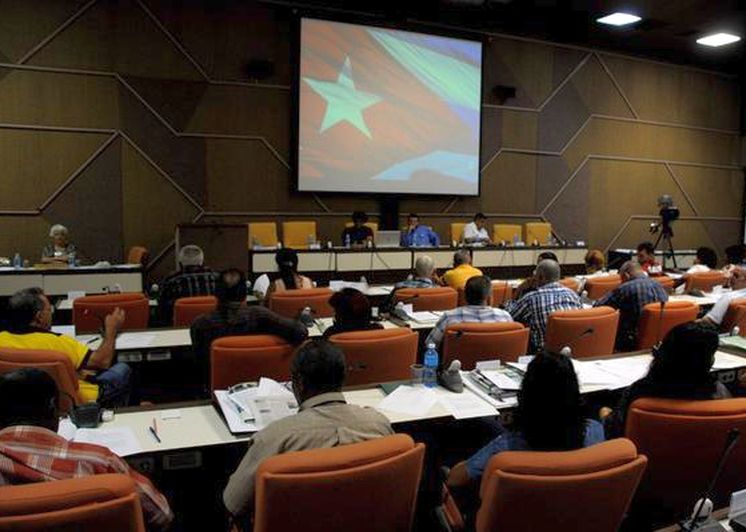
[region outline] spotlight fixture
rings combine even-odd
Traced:
[[[734,43],[740,41],[741,37],[739,36],[723,32],[707,35],[696,40],[696,42],[701,45],[712,47],[718,47]]]
[[[632,14],[620,12],[616,12],[614,13],[597,19],[598,23],[610,25],[615,26],[623,26],[641,21],[641,17]]]

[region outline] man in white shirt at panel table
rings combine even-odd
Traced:
[[[461,239],[463,243],[470,244],[489,244],[491,241],[489,234],[485,226],[487,218],[483,213],[478,213],[474,216],[474,220],[464,226]]]
[[[729,287],[733,290],[722,295],[712,308],[701,320],[707,321],[719,327],[722,325],[731,302],[737,299],[746,298],[746,268],[736,267],[732,272],[729,282]]]

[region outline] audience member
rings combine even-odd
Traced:
[[[465,322],[475,322],[479,323],[494,322],[507,322],[512,321],[511,316],[506,311],[492,307],[492,284],[490,278],[486,276],[475,276],[468,280],[465,287],[465,293],[466,305],[443,313],[426,339],[426,345],[432,343],[439,345],[449,325]]]
[[[453,262],[454,267],[446,272],[442,278],[442,283],[457,290],[463,289],[467,281],[472,277],[482,275],[481,271],[471,265],[472,258],[471,253],[468,249],[460,249],[454,253]]]
[[[352,213],[352,221],[353,225],[344,229],[341,236],[343,245],[349,241],[350,245],[354,247],[361,247],[367,245],[368,242],[373,242],[374,238],[374,234],[371,228],[365,225],[368,221],[368,217],[367,214],[361,211],[356,211]]]
[[[605,258],[603,252],[596,249],[588,251],[584,259],[586,274],[591,275],[603,273],[605,269]]]
[[[162,322],[170,324],[172,320],[173,306],[177,298],[213,295],[215,291],[216,273],[204,266],[204,254],[201,248],[195,245],[184,245],[179,251],[178,260],[180,269],[166,278],[161,284],[161,289],[159,295],[159,311]]]
[[[746,246],[742,244],[737,244],[727,247],[725,250],[727,265],[723,268],[729,272],[732,268],[737,267],[746,266]]]
[[[166,498],[153,486],[149,480],[129,467],[127,463],[105,447],[94,444],[71,442],[57,434],[59,417],[58,406],[59,402],[58,391],[55,381],[42,370],[26,368],[17,370],[0,377],[0,485],[25,484],[68,479],[101,474],[124,474],[132,478],[139,496],[145,520],[150,529],[166,529],[174,518]]]
[[[129,400],[131,370],[127,364],[119,362],[113,364],[115,352],[115,338],[125,319],[125,312],[118,308],[104,318],[104,333],[99,347],[92,352],[87,345],[67,336],[51,332],[53,308],[48,299],[40,288],[29,288],[16,292],[8,302],[10,322],[8,331],[0,332],[0,347],[6,348],[46,350],[62,353],[70,359],[78,375],[80,397],[85,401],[95,401],[106,407],[125,406]]]
[[[487,217],[482,213],[476,213],[472,222],[466,224],[463,229],[461,241],[468,244],[490,243],[491,241],[489,234],[485,226],[486,226]]]
[[[662,273],[662,268],[659,262],[656,261],[655,256],[655,247],[652,242],[647,241],[640,243],[637,247],[637,254],[636,252],[637,261],[645,273],[653,275]]]
[[[728,286],[733,290],[724,293],[706,315],[701,319],[718,327],[722,325],[730,304],[734,299],[746,298],[746,268],[740,267],[734,268],[728,282]]]
[[[367,296],[361,292],[353,288],[344,288],[331,296],[329,303],[335,311],[334,324],[325,330],[323,334],[325,339],[335,334],[346,332],[365,330],[374,330],[383,328],[381,324],[372,321],[372,308],[369,300]]]
[[[514,289],[512,297],[517,300],[526,294],[537,289],[535,277],[531,276],[523,280],[519,286]],[[543,251],[537,258],[537,264],[543,260],[552,260],[559,263],[559,261],[555,253],[548,251]]]
[[[707,247],[699,247],[696,251],[696,256],[694,260],[694,264],[687,270],[686,274],[705,272],[717,269],[717,254],[714,249]]]
[[[435,262],[429,255],[420,255],[415,262],[414,275],[412,278],[400,282],[395,285],[395,289],[404,288],[431,288],[437,285],[439,280],[435,271]]]
[[[537,289],[516,300],[507,301],[504,309],[512,316],[513,320],[520,322],[529,327],[531,331],[530,352],[540,352],[543,348],[545,334],[549,316],[552,312],[566,310],[581,309],[582,305],[579,296],[574,292],[559,283],[561,273],[559,264],[552,260],[543,260],[536,267],[534,276]]]
[[[624,391],[619,404],[613,411],[607,408],[600,410],[608,438],[620,437],[624,435],[627,412],[634,400],[643,397],[653,397],[696,400],[721,399],[730,397],[728,390],[712,375],[711,371],[719,341],[717,331],[712,325],[699,322],[689,322],[675,327],[669,331],[658,349],[654,350],[654,357],[646,376],[634,383]]]
[[[297,352],[291,366],[293,391],[300,406],[298,414],[274,422],[254,435],[249,442],[249,449],[236,470],[231,476],[223,494],[223,501],[229,512],[235,516],[247,517],[252,513],[256,470],[262,461],[272,456],[293,451],[332,447],[360,442],[392,434],[393,430],[386,417],[372,409],[347,404],[341,390],[346,375],[346,360],[341,350],[325,340],[314,340],[303,345]]]
[[[631,261],[626,261],[619,270],[622,284],[602,297],[594,303],[594,306],[609,306],[619,310],[620,316],[616,340],[616,351],[628,351],[636,349],[639,320],[644,306],[651,303],[668,301],[668,295],[661,284],[649,278],[638,263]]]
[[[50,228],[49,236],[53,241],[42,249],[41,263],[68,263],[71,255],[75,255],[77,252],[76,246],[69,241],[69,231],[64,225],[56,224]]]
[[[272,293],[295,289],[308,289],[313,288],[313,283],[311,279],[298,273],[298,255],[296,251],[288,248],[278,250],[275,256],[275,260],[278,267],[278,276],[270,285],[267,295],[267,301]]]
[[[440,244],[440,237],[436,234],[430,226],[420,225],[418,215],[414,213],[410,213],[408,217],[407,225],[406,229],[402,232],[401,243],[401,247],[438,247]]]

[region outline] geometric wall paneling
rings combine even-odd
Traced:
[[[685,166],[671,164],[671,170],[695,207],[698,215],[714,217],[734,217],[738,218],[742,217],[743,184],[744,178],[742,170]]]
[[[481,186],[481,206],[484,211],[517,214],[535,213],[536,162],[534,156],[518,153],[509,153],[503,152],[483,173],[483,180]],[[458,210],[463,212],[460,204]]]
[[[42,250],[49,242],[49,236],[50,224],[41,216],[27,216],[1,215],[0,220],[0,256],[12,258],[17,251],[24,259],[28,259],[31,264],[39,262]],[[73,240],[76,235],[72,235]]]
[[[208,87],[205,81],[170,80],[129,76],[123,76],[123,78],[145,102],[173,128],[177,131],[183,131],[188,129],[188,124],[192,119]]]

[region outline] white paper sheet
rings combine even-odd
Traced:
[[[70,337],[75,338],[75,325],[57,325],[51,327],[51,331],[55,333],[65,335]]]
[[[74,441],[81,443],[87,443],[100,445],[106,447],[119,456],[124,457],[142,452],[143,450],[132,429],[128,427],[120,427],[116,428],[106,428],[86,429],[78,428],[75,434]]]
[[[116,341],[116,350],[139,349],[153,346],[157,337],[157,333],[145,333],[141,332],[137,333],[125,333],[118,334]]]
[[[419,323],[433,323],[437,321],[440,316],[434,312],[428,311],[420,311],[416,312],[412,312],[407,315],[413,320]]]
[[[739,368],[746,366],[746,358],[731,354],[718,351],[715,356],[715,360],[712,369],[715,370],[723,370]]]
[[[368,283],[358,282],[351,282],[345,281],[338,280],[334,281],[329,281],[329,288],[335,292],[340,291],[345,288],[351,288],[359,291],[365,293],[368,291],[369,287]]]
[[[512,391],[519,390],[521,386],[521,382],[513,378],[501,371],[490,370],[484,371],[483,369],[482,373],[485,377],[497,386],[502,390]]]
[[[227,390],[215,390],[215,396],[231,433],[239,433],[256,432],[257,430],[256,425],[252,422],[244,422],[241,418],[236,405],[229,399]]]
[[[463,419],[488,416],[498,414],[496,409],[478,397],[470,393],[464,393],[458,394],[452,393],[447,396],[440,395],[440,401],[443,407],[456,419]]]
[[[612,389],[619,387],[621,383],[621,379],[616,375],[603,370],[603,368],[594,361],[583,361],[573,360],[573,364],[579,381],[582,386],[592,386],[590,385],[603,386]]]
[[[463,371],[461,373],[464,386],[467,388],[478,397],[496,408],[505,408],[517,405],[517,396],[514,394],[501,401],[490,396],[467,377],[468,373]]]
[[[417,386],[401,385],[380,402],[377,408],[393,412],[416,416],[424,416],[437,402],[437,397],[434,391],[423,386]]]

